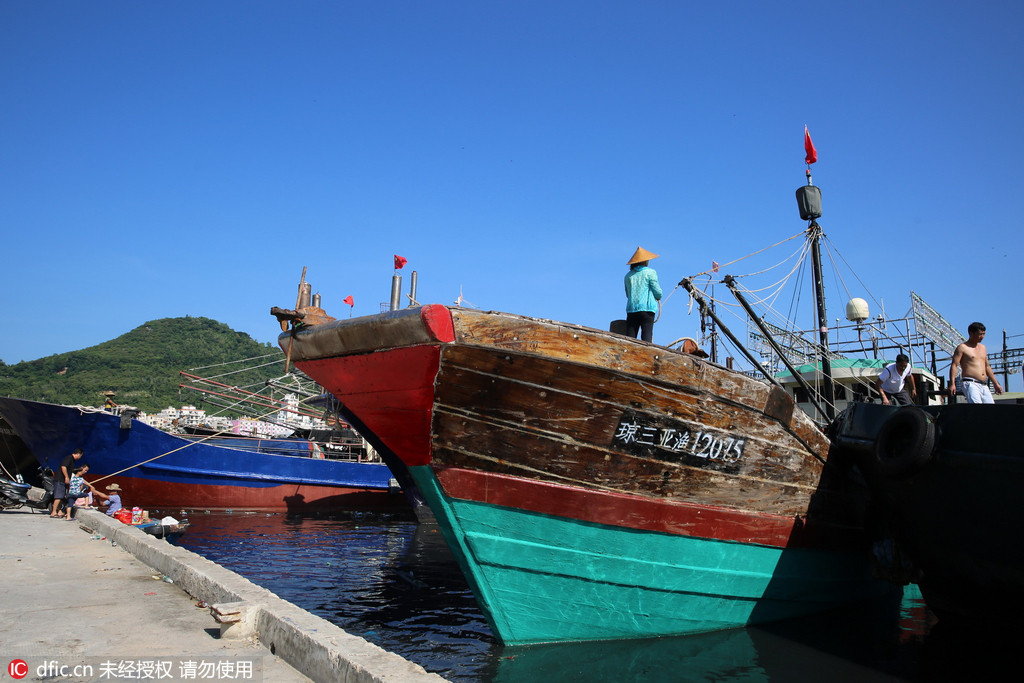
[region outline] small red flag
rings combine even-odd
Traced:
[[[348,295],[342,302],[351,306],[354,306],[354,300],[352,295]]]
[[[720,265],[717,261],[713,261],[712,264],[712,272],[716,273],[719,272]]]
[[[815,163],[817,160],[817,153],[809,133],[807,126],[805,126],[805,139],[804,141],[806,154],[805,161],[808,165]]]
[[[395,269],[400,269],[404,267],[408,261],[407,259],[398,255],[394,255],[394,265]]]

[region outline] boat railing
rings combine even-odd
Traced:
[[[200,441],[209,445],[235,449],[263,455],[277,455],[295,457],[306,457],[329,460],[359,462],[380,462],[379,456],[365,445],[361,439],[339,437],[326,441],[307,441],[298,439],[262,438],[226,434],[218,436],[178,435],[190,441]]]

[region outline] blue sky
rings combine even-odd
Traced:
[[[1024,7],[1020,2],[545,2],[241,2],[60,2],[5,0],[0,5],[0,215],[4,256],[0,276],[0,358],[9,364],[98,344],[155,318],[189,315],[215,318],[264,342],[277,338],[270,306],[292,307],[302,267],[332,313],[371,314],[389,299],[393,254],[410,259],[402,274],[418,271],[420,301],[451,303],[460,293],[474,306],[603,327],[623,315],[625,262],[638,244],[661,255],[654,263],[667,293],[681,279],[802,231],[793,193],[804,182],[803,127],[808,124],[820,156],[813,176],[823,193],[825,233],[857,274],[845,282],[856,297],[862,281],[891,318],[906,314],[913,289],[961,330],[975,318],[988,324],[990,348],[999,348],[1004,328],[1015,347],[1024,346],[1024,316],[1018,299],[1022,207]],[[699,329],[683,292],[673,293],[654,332],[663,344]],[[830,319],[842,316],[847,294],[830,290]]]

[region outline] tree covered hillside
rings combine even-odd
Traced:
[[[64,404],[102,405],[104,391],[114,391],[116,403],[136,406],[148,412],[155,412],[168,406],[197,401],[197,395],[192,392],[178,393],[179,371],[273,354],[280,355],[280,363],[274,363],[273,355],[263,360],[269,366],[233,375],[220,381],[237,387],[258,384],[283,374],[284,356],[276,346],[255,341],[247,334],[233,330],[225,324],[204,317],[183,317],[151,321],[117,338],[92,347],[8,366],[0,361],[0,395]],[[209,376],[239,367],[227,366],[194,373]]]

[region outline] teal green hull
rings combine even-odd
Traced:
[[[802,548],[789,549],[645,531],[585,522],[506,507],[455,499],[444,494],[429,466],[409,468],[426,498],[496,634],[507,645],[683,635],[725,629],[808,614],[877,593],[881,584],[873,580],[868,562],[857,555]]]

